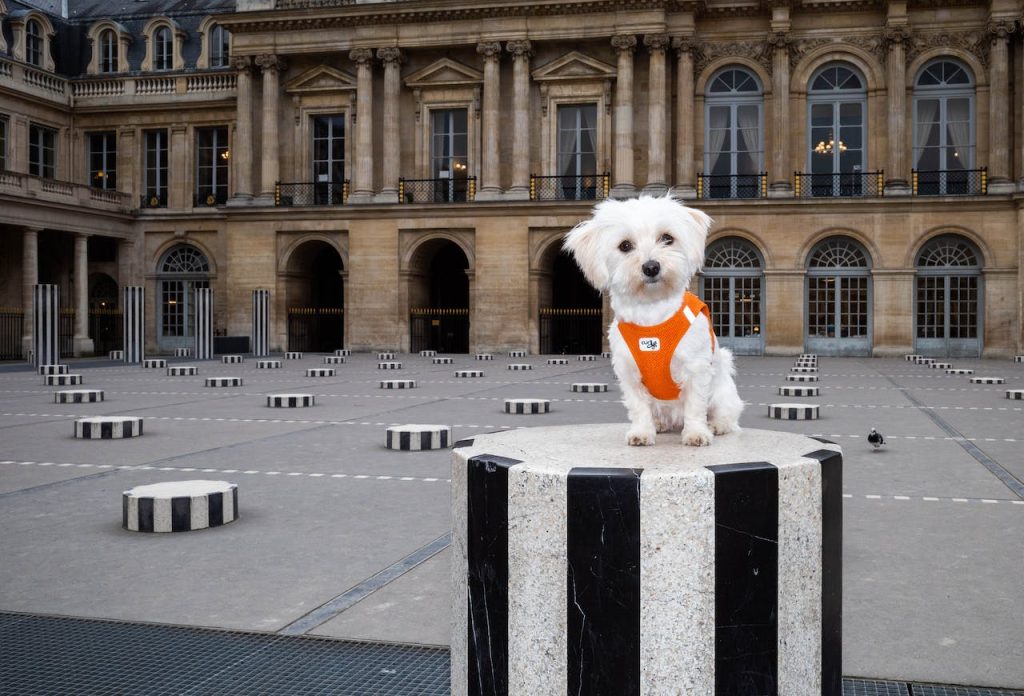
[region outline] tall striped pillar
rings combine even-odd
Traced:
[[[32,351],[33,365],[48,365],[58,363],[60,358],[59,349],[59,286],[54,284],[35,284],[33,288],[33,310]]]
[[[208,360],[214,357],[213,345],[213,288],[195,288],[195,356],[197,360]]]
[[[627,447],[626,423],[518,429],[456,442],[452,483],[455,633],[452,640],[452,696],[508,696],[520,694],[614,694],[618,696],[675,693],[723,696],[739,694],[815,694],[841,696],[842,455],[838,446],[795,434],[754,430],[717,437],[710,447],[683,447],[677,434],[662,434],[656,447]],[[552,452],[574,452],[572,462]]]
[[[268,289],[259,288],[252,291],[252,321],[251,352],[254,357],[263,357],[269,355],[269,325],[270,293]]]
[[[124,291],[123,316],[124,356],[124,363],[129,364],[141,363],[144,358],[145,346],[145,297],[144,286],[125,286]]]

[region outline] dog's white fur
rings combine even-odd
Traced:
[[[743,406],[733,379],[735,371],[732,352],[718,345],[713,352],[707,318],[701,313],[679,343],[671,360],[671,375],[681,390],[678,400],[662,401],[654,398],[642,384],[640,371],[615,323],[619,320],[643,326],[660,325],[680,309],[687,286],[702,266],[707,235],[712,221],[704,212],[685,207],[668,196],[660,198],[643,196],[625,201],[607,200],[597,205],[591,218],[580,223],[565,237],[564,248],[571,251],[588,281],[603,293],[608,293],[615,318],[608,331],[613,367],[620,384],[631,425],[626,437],[629,445],[654,445],[656,433],[681,428],[684,445],[709,446],[714,436],[739,431],[739,419]],[[641,267],[648,261],[657,261],[662,269],[654,279],[646,278]],[[625,253],[619,248],[623,241],[632,242],[633,249]],[[674,238],[670,244],[664,240],[665,233]]]

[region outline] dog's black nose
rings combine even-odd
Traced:
[[[660,263],[652,260],[644,263],[642,267],[642,270],[645,276],[653,278],[660,273]]]

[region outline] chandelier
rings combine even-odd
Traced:
[[[846,151],[847,147],[841,140],[837,142],[830,136],[829,142],[821,141],[814,147],[814,152],[818,154],[830,154],[837,150],[841,153]]]

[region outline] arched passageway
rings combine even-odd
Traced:
[[[120,308],[118,283],[106,273],[95,273],[90,275],[88,303],[89,313],[89,334],[94,342],[95,354],[102,355],[114,350],[122,348],[123,340],[122,314]]]
[[[547,282],[541,284],[539,327],[540,337],[540,352],[544,354],[592,354],[601,352],[602,339],[604,330],[602,315],[602,297],[586,280],[572,256],[553,245],[546,258],[549,271]]]
[[[447,353],[467,353],[469,349],[470,321],[470,286],[467,271],[469,267],[467,256],[459,246],[450,240],[438,238],[423,242],[410,259],[408,278],[410,345],[410,351],[431,350]]]
[[[285,291],[288,313],[288,351],[329,352],[344,347],[344,297],[343,264],[340,255],[332,245],[320,240],[310,240],[295,249],[288,260]]]

